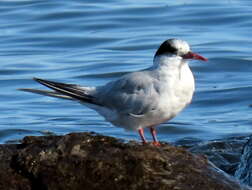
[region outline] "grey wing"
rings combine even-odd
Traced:
[[[136,117],[144,115],[148,112],[156,109],[159,102],[159,96],[158,81],[149,74],[148,71],[143,71],[141,72],[136,72],[125,75],[123,77],[116,81],[111,82],[104,86],[97,88],[96,94],[94,94],[98,101],[100,103],[105,106],[115,110],[123,114],[129,114]]]

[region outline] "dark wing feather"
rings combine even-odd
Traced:
[[[68,84],[51,81],[37,78],[35,78],[33,79],[43,85],[47,86],[47,87],[52,89],[60,93],[71,97],[77,100],[88,103],[92,104],[96,104],[97,105],[102,106],[102,105],[95,101],[95,97],[92,96],[87,94],[80,86],[73,84]]]

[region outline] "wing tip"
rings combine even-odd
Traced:
[[[35,80],[35,81],[40,83],[42,84],[47,81],[45,80],[40,78],[34,77],[33,76],[33,80]]]
[[[22,91],[27,91],[29,89],[23,88],[19,88],[15,90]]]

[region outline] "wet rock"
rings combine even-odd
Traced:
[[[242,182],[251,186],[252,186],[252,137],[250,137],[250,138],[246,144],[245,144],[241,158],[240,164],[239,164],[238,168],[235,173],[235,177],[242,181]]]
[[[203,156],[198,156],[191,153],[182,148],[178,148],[164,143],[158,148],[151,145],[144,145],[134,142],[125,143],[117,139],[89,133],[76,133],[68,135],[60,136],[28,137],[24,138],[22,144],[16,145],[1,146],[0,151],[1,160],[3,160],[0,164],[0,189],[37,190],[74,190],[87,189],[91,190],[96,189],[108,190],[112,189],[129,190],[147,189],[188,190],[196,190],[209,189],[218,190],[249,189],[248,187],[242,186],[234,179],[217,168],[212,164]],[[14,185],[10,186],[10,181],[14,181]]]

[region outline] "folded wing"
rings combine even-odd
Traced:
[[[141,117],[148,112],[156,110],[159,103],[160,96],[159,92],[160,92],[158,83],[159,81],[153,77],[146,71],[142,71],[140,72],[136,72],[125,75],[121,78],[119,80],[113,81],[102,87],[97,87],[96,92],[94,95],[99,103],[122,114],[128,114],[134,117]]]
[[[134,117],[142,117],[147,113],[156,110],[158,106],[160,97],[160,91],[158,83],[159,81],[154,78],[149,74],[145,73],[149,71],[142,71],[140,72],[136,72],[125,75],[119,79],[106,84],[107,85],[96,87],[83,87],[78,85],[72,84],[68,84],[57,82],[36,78],[33,79],[49,88],[53,89],[53,91],[42,90],[34,89],[19,89],[21,90],[54,97],[72,100],[76,100],[85,103],[92,104],[96,105],[100,107],[105,107],[115,111],[121,114],[128,114]]]

